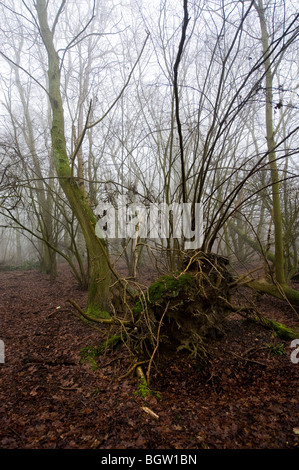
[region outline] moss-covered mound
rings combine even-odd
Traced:
[[[186,299],[188,298],[190,290],[193,290],[196,286],[195,278],[190,273],[180,274],[175,275],[164,275],[157,280],[150,286],[142,299],[137,302],[133,310],[135,314],[141,313],[150,306],[152,307],[163,306],[167,300],[174,299],[179,297],[179,301],[183,302],[182,296]]]
[[[205,338],[219,334],[223,328],[223,322],[227,316],[231,277],[228,271],[226,259],[212,254],[197,253],[190,256],[190,261],[186,260],[186,269],[181,273],[165,275],[156,280],[147,290],[144,295],[135,305],[133,310],[140,335],[144,343],[145,338],[153,346],[160,342],[165,342],[174,345],[179,349],[185,348],[196,355],[205,351]]]

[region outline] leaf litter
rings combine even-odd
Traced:
[[[100,332],[92,329],[74,316],[67,299],[71,297],[81,306],[86,302],[87,293],[78,289],[68,267],[62,263],[56,282],[51,283],[49,277],[36,271],[0,272],[0,336],[5,345],[5,363],[0,365],[0,448],[5,449],[232,449],[299,448],[299,418],[298,395],[299,364],[293,364],[290,359],[290,344],[278,338],[270,331],[236,316],[229,321],[224,336],[211,340],[212,355],[208,363],[194,362],[187,353],[166,350],[158,356],[151,377],[151,389],[159,392],[145,397],[138,395],[138,378],[132,374],[119,380],[130,367],[131,358],[125,347],[98,357],[96,370],[80,360],[80,350],[86,346],[99,344],[107,338],[107,328]],[[259,309],[269,317],[293,327],[298,326],[293,310],[283,302],[264,295],[257,300]],[[272,344],[272,352],[280,350],[280,354],[271,354],[268,346]]]

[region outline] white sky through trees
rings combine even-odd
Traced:
[[[49,25],[55,24],[55,45],[61,61],[61,91],[64,105],[66,141],[70,157],[88,116],[88,125],[105,118],[87,131],[82,146],[83,175],[87,193],[94,193],[95,202],[111,197],[115,191],[120,193],[133,191],[140,201],[180,201],[182,187],[179,143],[173,96],[173,68],[180,44],[183,16],[183,1],[171,0],[92,1],[88,0],[62,2],[50,0],[47,4]],[[223,210],[221,204],[234,205],[234,200],[244,201],[244,215],[254,214],[254,206],[262,207],[261,193],[268,195],[269,176],[266,159],[259,161],[266,151],[265,110],[265,86],[261,37],[257,12],[252,1],[191,1],[187,1],[189,20],[183,51],[178,71],[179,108],[184,148],[185,185],[189,200],[198,196],[205,205],[205,221],[217,221]],[[50,112],[47,94],[47,67],[46,52],[40,36],[34,0],[0,1],[1,25],[0,62],[1,140],[18,152],[32,174],[26,175],[27,181],[36,177],[32,157],[32,141],[41,164],[43,178],[49,177],[51,163],[50,134]],[[298,124],[299,90],[298,15],[296,1],[264,1],[273,75],[273,113],[277,152],[277,162],[281,178],[290,177],[288,189],[293,195],[295,178],[298,171]],[[31,206],[29,192],[22,185],[22,211]],[[11,155],[6,148],[2,156],[3,169]],[[31,135],[28,134],[28,119],[31,124]],[[296,197],[287,203],[296,204]],[[268,204],[266,211],[269,218],[270,208]]]

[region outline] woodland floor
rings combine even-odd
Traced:
[[[100,357],[96,371],[87,363],[80,363],[80,349],[86,346],[98,344],[105,340],[109,331],[108,327],[101,327],[101,332],[94,330],[75,317],[67,299],[72,298],[84,307],[87,293],[79,290],[66,265],[60,265],[58,279],[51,284],[48,276],[35,271],[0,271],[0,338],[5,342],[5,363],[0,365],[0,449],[250,449],[299,449],[299,409],[298,404],[299,364],[292,364],[290,342],[279,339],[268,330],[236,315],[228,321],[225,336],[211,342],[212,357],[209,365],[202,367],[186,354],[173,352],[159,357],[158,370],[152,369],[150,388],[161,395],[144,398],[138,395],[138,378],[134,375],[119,379],[130,367],[131,361],[128,351],[122,348]],[[298,315],[284,302],[263,295],[256,299],[259,310],[266,316],[296,328],[299,324]],[[142,409],[146,406],[160,417],[157,421]],[[250,292],[245,289],[241,292],[252,298]],[[144,281],[151,280],[148,272]]]

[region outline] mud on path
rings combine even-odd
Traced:
[[[47,276],[35,271],[12,271],[0,272],[0,337],[5,343],[5,363],[0,365],[0,449],[245,449],[289,449],[299,447],[299,409],[298,404],[299,364],[293,364],[290,359],[290,343],[273,336],[272,332],[238,317],[233,318],[228,322],[226,334],[212,344],[213,356],[209,365],[202,367],[184,354],[171,353],[160,358],[159,369],[152,372],[151,388],[161,395],[144,398],[138,395],[138,379],[133,374],[119,380],[130,365],[130,356],[124,348],[108,353],[98,360],[99,367],[94,371],[88,363],[80,363],[80,349],[89,345],[96,345],[107,337],[109,330],[105,326],[99,331],[92,329],[74,316],[67,300],[70,296],[84,307],[87,293],[79,290],[67,266],[61,264],[58,279],[52,284]],[[285,303],[264,295],[257,300],[260,311],[269,317],[298,328],[299,320]],[[142,409],[145,405],[158,415],[156,420]]]

